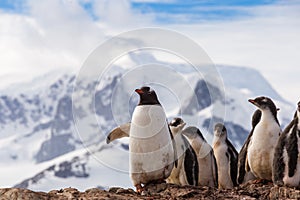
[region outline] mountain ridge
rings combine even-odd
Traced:
[[[0,97],[0,106],[2,114],[0,120],[0,154],[4,162],[0,163],[2,184],[6,184],[46,191],[55,186],[63,187],[69,183],[77,183],[92,187],[98,184],[105,188],[113,184],[113,180],[97,182],[97,174],[107,173],[114,177],[120,177],[120,186],[132,187],[128,174],[128,143],[126,139],[115,142],[108,147],[104,142],[106,134],[119,123],[124,123],[130,121],[130,114],[136,104],[137,99],[128,88],[127,85],[122,85],[120,81],[122,72],[107,77],[103,85],[92,90],[99,83],[90,83],[86,86],[82,85],[85,92],[82,97],[84,99],[86,94],[93,92],[95,96],[94,100],[86,100],[88,109],[77,107],[76,112],[80,113],[80,119],[89,122],[90,112],[95,112],[98,124],[91,124],[83,129],[87,131],[83,134],[76,131],[76,127],[73,120],[71,103],[74,83],[76,79],[75,75],[50,75],[58,78],[51,81],[47,78],[39,80],[46,82],[39,84],[47,87],[38,91],[25,94],[21,91],[12,96],[2,93]],[[180,116],[190,125],[198,126],[210,144],[212,140],[211,126],[217,121],[224,121],[229,131],[229,136],[237,148],[241,146],[248,133],[250,126],[251,114],[255,109],[245,101],[256,93],[251,90],[251,85],[247,88],[243,86],[234,86],[224,78],[225,98],[217,88],[214,90],[219,99],[211,99],[210,95],[204,92],[215,85],[207,86],[206,82],[192,72],[184,71],[184,77],[188,80],[192,90],[190,93],[199,97],[187,95],[184,88],[178,88],[182,97],[183,105],[178,104],[178,101],[169,101],[167,90],[156,85],[150,85],[155,88],[163,105],[170,104],[166,107],[168,118]],[[288,123],[294,111],[293,106],[285,101],[276,100],[280,108],[279,117],[283,125]],[[238,76],[235,74],[244,73],[249,76],[257,74],[256,70],[251,74],[252,68],[246,71],[242,68],[224,66],[216,68],[222,72],[223,77]],[[267,83],[266,88],[272,88],[260,74],[256,81],[263,84]],[[23,165],[27,170],[25,174],[18,170],[18,165]],[[15,177],[10,177],[10,183],[5,182],[7,175],[12,173]],[[114,94],[118,93],[120,101],[115,99]],[[15,110],[19,111],[19,114],[11,115]],[[274,96],[278,95],[275,90],[273,92]],[[47,186],[47,181],[52,183]],[[174,81],[171,76],[170,82]],[[39,175],[44,173],[44,177]],[[79,184],[78,189],[82,189]]]

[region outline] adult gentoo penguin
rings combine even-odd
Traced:
[[[199,168],[198,183],[199,186],[202,186],[217,187],[218,181],[217,166],[212,147],[207,143],[201,132],[197,127],[191,126],[183,130],[183,132],[182,132],[188,139],[197,156],[198,164]]]
[[[237,180],[238,184],[241,184],[250,180],[255,179],[255,177],[250,170],[249,163],[247,162],[246,164],[247,154],[247,149],[250,141],[253,134],[253,131],[256,125],[257,125],[261,118],[261,111],[258,109],[257,109],[252,116],[252,128],[246,140],[239,153],[238,158],[238,178]]]
[[[281,131],[279,123],[277,117],[277,109],[271,98],[261,96],[254,99],[249,99],[249,102],[253,104],[258,107],[261,112],[258,122],[254,127],[245,143],[248,143],[245,154],[243,154],[244,158],[240,156],[240,160],[245,160],[245,166],[248,166],[251,173],[258,179],[272,180],[272,169],[274,153],[275,147],[278,141]],[[239,177],[239,181],[243,179]],[[248,167],[245,167],[246,172]]]
[[[181,118],[174,118],[169,124],[169,126],[173,135],[174,139],[176,143],[176,147],[178,159],[178,168],[174,167],[172,171],[170,176],[168,177],[167,182],[170,183],[181,185],[194,185],[194,186],[198,185],[198,172],[199,170],[198,165],[197,156],[191,145],[189,143],[187,139],[183,136],[182,131],[186,124]]]
[[[170,129],[175,141],[178,159],[178,166],[174,167],[170,175],[166,181],[170,183],[181,185],[198,185],[198,170],[199,172],[198,165],[197,156],[186,138],[183,136],[182,131],[186,124],[181,118],[174,118],[169,125]],[[112,130],[108,135],[106,139],[107,144],[117,139],[124,137],[129,137],[130,127],[131,123],[127,123],[119,126]]]
[[[133,113],[130,127],[129,148],[129,160],[130,175],[134,185],[139,193],[143,190],[142,185],[155,182],[161,182],[168,178],[171,173],[173,166],[177,164],[176,157],[176,152],[174,142],[172,135],[169,129],[165,112],[158,99],[154,90],[150,90],[150,87],[143,87],[134,91],[139,94],[140,100]]]
[[[293,119],[283,132],[278,141],[275,151],[273,163],[273,181],[276,185],[280,185],[280,186],[284,185],[292,187],[296,187],[300,186],[300,154],[299,156],[300,150],[300,102],[298,102],[298,106],[295,114]]]
[[[221,123],[217,123],[214,128],[214,133],[213,146],[214,154],[216,158],[218,170],[218,188],[221,189],[229,189],[234,187],[237,186],[237,170],[238,154],[236,150],[229,140],[228,140],[226,127],[222,124]]]

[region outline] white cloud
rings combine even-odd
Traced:
[[[252,67],[258,69],[270,82],[281,95],[288,100],[295,103],[300,100],[300,94],[297,92],[300,84],[299,76],[300,72],[298,65],[300,61],[299,51],[300,47],[300,3],[286,4],[280,3],[276,5],[262,6],[258,6],[251,8],[242,8],[248,11],[253,17],[243,18],[233,21],[223,21],[207,22],[196,24],[191,24],[183,25],[181,24],[169,26],[186,34],[199,43],[206,51],[215,63],[230,64],[235,65]]]
[[[151,25],[153,25],[153,23],[152,23],[154,19],[152,15],[150,14],[142,14],[139,10],[135,9],[132,8],[131,3],[130,1],[126,0],[95,0],[93,6],[93,10],[96,16],[99,17],[99,22],[102,23],[106,24],[108,28],[113,30],[118,31],[126,30],[139,27],[143,27]]]
[[[157,13],[152,12],[147,14],[132,8],[131,1],[139,2],[143,0],[96,0],[28,0],[28,11],[23,14],[6,13],[0,10],[0,76],[18,73],[25,79],[48,71],[53,68],[68,67],[78,69],[90,52],[106,39],[108,35],[113,35],[136,28],[155,26],[170,28],[183,33],[195,40],[204,48],[215,63],[229,64],[253,67],[260,70],[263,74],[282,95],[289,98],[294,102],[300,98],[296,91],[300,82],[297,76],[300,71],[298,67],[300,60],[299,52],[300,46],[300,1],[282,1],[275,5],[257,6],[252,8],[242,7],[234,8],[248,11],[253,16],[232,21],[212,21],[189,24],[161,24],[155,21]],[[94,14],[99,18],[96,22],[79,3],[93,3]],[[188,21],[187,15],[175,15],[178,17]],[[171,14],[164,13],[164,18],[175,17]],[[144,0],[153,2],[157,0]]]
[[[47,1],[29,0],[28,5],[29,9],[27,14],[12,14],[0,13],[0,24],[1,28],[0,35],[0,52],[1,68],[0,73],[2,76],[15,73],[23,75],[23,79],[30,79],[35,75],[44,73],[55,68],[66,67],[79,68],[81,64],[87,56],[96,45],[103,41],[104,36],[104,32],[100,26],[95,22],[91,20],[89,16],[77,2],[55,0]]]

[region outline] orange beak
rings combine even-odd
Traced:
[[[248,100],[248,101],[253,104],[255,104],[255,100],[251,99]]]
[[[137,92],[139,94],[143,94],[144,92],[140,89],[136,89],[135,92]]]

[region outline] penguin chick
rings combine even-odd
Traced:
[[[279,139],[275,150],[273,164],[273,180],[274,184],[281,186],[283,185],[291,187],[300,187],[300,154],[299,156],[300,148],[300,102],[298,102],[297,109],[295,113],[294,118],[290,123],[284,130]]]
[[[234,187],[237,186],[237,168],[238,154],[236,150],[229,140],[228,140],[226,127],[223,124],[219,123],[215,125],[214,129],[214,133],[213,148],[217,163],[218,171],[218,188],[221,189],[229,189]]]
[[[197,157],[194,150],[193,149],[186,138],[182,135],[182,131],[186,124],[181,118],[174,118],[169,125],[175,141],[178,159],[178,168],[174,167],[172,171],[170,176],[168,177],[167,182],[170,183],[181,185],[194,185],[194,186],[198,185],[198,164]]]
[[[246,162],[249,167],[252,174],[258,179],[272,180],[272,168],[275,148],[277,144],[281,131],[278,119],[277,118],[277,109],[274,103],[270,98],[261,96],[254,99],[249,99],[248,101],[257,107],[261,111],[261,115],[260,119],[256,125],[252,130],[253,132],[248,145],[247,152]]]
[[[184,129],[182,133],[186,136],[188,140],[195,152],[197,156],[198,165],[199,169],[198,180],[198,185],[201,186],[217,187],[218,181],[217,166],[212,147],[208,144],[199,129],[196,127],[191,126]]]

